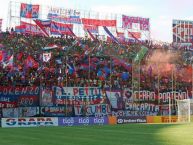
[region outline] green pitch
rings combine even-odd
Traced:
[[[71,127],[50,127],[28,128],[0,128],[0,145],[193,145],[193,124],[174,125],[158,124],[151,125],[145,124],[129,124],[125,125],[105,126],[93,126]]]

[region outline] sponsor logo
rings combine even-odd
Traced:
[[[94,118],[94,124],[104,124],[105,121],[104,118]]]
[[[78,121],[79,124],[88,125],[89,125],[90,120],[89,120],[88,116],[87,118],[79,118]]]
[[[117,122],[118,124],[122,124],[124,122],[123,119],[118,119]]]
[[[63,118],[63,124],[69,126],[73,126],[75,121],[74,122],[74,118],[70,117],[72,118]]]
[[[50,117],[44,118],[45,117],[41,118],[9,118],[5,120],[5,125],[11,127],[26,127],[41,126],[54,126],[55,122],[54,123],[54,118],[48,118]]]
[[[139,117],[133,116],[135,117],[128,117],[118,118],[117,121],[118,124],[123,124],[126,123],[124,124],[129,123],[146,123],[147,121],[145,117]]]
[[[61,116],[58,120],[59,127],[60,126],[77,126],[77,125],[79,126],[86,125],[84,126],[89,125],[101,125],[108,124],[108,118],[106,117],[68,117],[62,118]]]

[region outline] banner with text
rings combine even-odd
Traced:
[[[146,116],[135,116],[131,117],[117,117],[117,124],[121,124],[136,123],[147,123],[147,121]]]
[[[82,23],[85,25],[90,25],[101,26],[112,27],[116,27],[116,20],[102,20],[96,19],[82,18]]]
[[[75,105],[74,107],[75,115],[80,116],[97,116],[95,117],[100,116],[105,116],[109,114],[111,114],[111,110],[110,105],[106,104],[99,104],[95,105]]]
[[[58,126],[58,118],[52,117],[31,117],[29,118],[2,118],[2,120],[1,124],[3,128],[18,127],[32,127],[47,126]]]
[[[0,86],[0,108],[13,108],[18,106],[19,107],[29,107],[38,106],[39,104],[39,87],[8,87]]]
[[[140,30],[149,31],[150,24],[149,23],[149,18],[136,17],[132,17],[124,15],[122,15],[122,27],[124,28],[131,29]]]
[[[57,105],[62,105],[66,104],[71,105],[76,105],[93,104],[99,104],[102,99],[102,92],[101,88],[93,87],[54,87],[54,100],[55,100],[54,104]]]
[[[48,117],[62,117],[69,116],[73,116],[73,107],[68,105],[68,106],[53,107],[41,107],[41,115]]]
[[[79,10],[73,9],[68,9],[56,7],[50,7],[49,9],[48,18],[52,19],[54,17],[60,16],[61,17],[76,18],[80,18],[80,16],[81,12]]]
[[[39,35],[44,36],[43,32],[42,31],[37,25],[29,23],[22,21],[20,23],[21,25],[16,27],[16,29],[19,29],[15,31],[17,32],[24,33],[26,33],[34,35]]]
[[[70,117],[68,118],[58,118],[58,125],[61,126],[78,126],[85,125],[83,126],[90,125],[107,125],[108,123],[108,117]]]

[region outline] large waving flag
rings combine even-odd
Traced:
[[[73,31],[72,32],[72,27],[70,28],[67,24],[67,28],[68,28],[72,35],[72,36],[77,37]]]
[[[68,68],[66,71],[66,73],[72,74],[75,73],[76,70],[73,64],[66,63],[68,64],[66,64]]]
[[[52,21],[51,24],[50,30],[51,34],[58,35],[75,35],[72,30],[73,29],[73,25],[71,24],[57,23],[59,22]]]
[[[87,29],[87,31],[89,34],[93,41],[97,41],[99,39],[96,39],[90,31],[90,30]]]
[[[3,62],[3,68],[9,67],[10,68],[14,67],[13,66],[13,55],[12,55],[6,60],[8,61]]]
[[[39,65],[38,62],[35,61],[33,57],[29,55],[25,61],[24,65],[25,65],[26,68],[38,68]]]
[[[134,59],[134,62],[136,63],[139,62],[137,63],[142,62],[140,61],[144,58],[148,51],[148,48],[144,46],[141,46],[141,49],[137,54]]]
[[[15,27],[15,32],[18,33],[26,33],[26,25],[20,25]]]
[[[3,50],[0,50],[0,62],[3,62],[4,58],[4,54]]]
[[[120,44],[119,42],[113,35],[106,26],[103,26],[103,27],[105,31],[115,43]]]
[[[46,27],[50,27],[51,21],[49,20],[44,20],[46,21],[36,19],[35,21],[34,19],[34,21],[38,27],[42,30],[44,35],[48,37],[49,37],[49,35],[47,31],[46,32]]]
[[[42,50],[46,50],[44,51],[48,50],[52,50],[57,48],[59,47],[55,44],[50,44],[47,46],[42,48]]]

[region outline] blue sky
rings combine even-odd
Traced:
[[[67,8],[72,8],[76,9],[89,10],[107,13],[112,13],[125,14],[131,16],[138,16],[150,18],[151,28],[151,33],[152,39],[170,42],[172,41],[172,19],[174,19],[193,20],[193,0],[15,0],[18,1],[25,2],[29,3],[29,2],[47,5],[57,6]],[[3,0],[5,1],[1,1],[0,10],[0,18],[4,18],[4,28],[5,28],[7,16],[8,5],[9,1]]]

